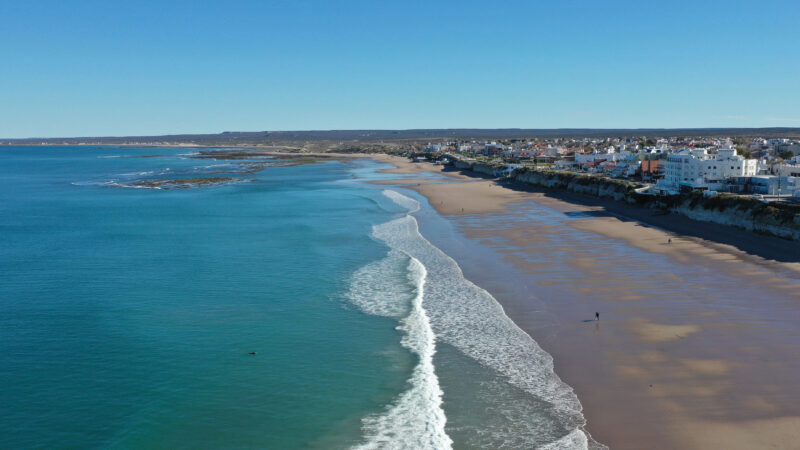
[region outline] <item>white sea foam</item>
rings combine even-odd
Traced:
[[[118,175],[118,176],[131,177],[143,176],[147,176],[155,174],[155,171],[140,171],[142,172],[137,172],[123,173]]]
[[[580,429],[576,428],[566,435],[556,441],[545,444],[538,447],[539,450],[552,450],[575,449],[589,449],[589,440],[586,434]],[[608,450],[605,446],[599,445],[594,445],[593,448],[598,449],[603,449]]]
[[[109,180],[107,181],[87,181],[71,182],[70,184],[74,186],[104,186],[108,187],[129,188],[140,188],[142,189],[147,188],[151,188],[148,186],[132,185],[124,183],[120,183],[116,180]]]
[[[152,189],[161,190],[163,187],[136,184],[120,183],[113,181],[109,181],[100,183],[100,185],[111,187],[130,189]]]
[[[410,215],[374,227],[373,235],[395,250],[399,251],[420,262],[428,271],[423,306],[436,339],[454,346],[463,353],[504,376],[509,383],[551,404],[559,422],[572,431],[550,443],[538,442],[533,445],[546,445],[545,448],[584,449],[588,447],[588,436],[582,431],[585,421],[581,412],[582,408],[573,390],[554,373],[552,357],[538,346],[536,342],[508,318],[499,304],[488,292],[465,279],[460,268],[455,261],[429,242],[419,233],[416,219]],[[415,211],[420,207],[418,202],[395,191],[385,190],[382,194],[411,211]]]
[[[420,358],[408,381],[409,388],[401,394],[383,412],[365,417],[362,424],[366,441],[355,448],[362,449],[450,449],[453,443],[445,431],[446,418],[442,406],[442,392],[434,369],[435,337],[423,304],[427,271],[419,260],[392,248],[385,258],[362,267],[354,274],[348,295],[351,301],[367,313],[383,316],[397,318],[401,324],[397,328],[405,333],[400,343]],[[401,283],[402,277],[406,278],[407,283]]]
[[[427,273],[425,268],[417,259],[410,257],[408,265],[408,276],[415,286],[415,293],[410,305],[410,313],[400,321],[399,329],[406,333],[400,343],[419,357],[419,362],[415,367],[409,380],[410,387],[397,398],[383,413],[368,416],[362,420],[366,441],[355,448],[364,449],[451,449],[452,441],[445,431],[446,418],[442,406],[442,392],[434,369],[433,358],[435,351],[435,337],[423,305],[425,280]],[[386,312],[393,316],[396,312],[395,307],[374,309],[374,303],[368,306],[368,310]],[[386,260],[393,258],[391,251]],[[389,299],[388,303],[393,304],[395,299]]]
[[[406,273],[410,259],[399,251],[391,250],[385,258],[368,264],[356,271],[351,280],[348,298],[361,309],[370,314],[396,318],[400,319],[408,315],[411,305],[411,298],[406,287],[397,282],[397,275],[391,275],[401,271]]]
[[[406,208],[408,210],[408,214],[414,213],[420,209],[420,205],[418,201],[394,191],[388,189],[381,192],[387,197],[402,207]]]
[[[230,163],[221,163],[219,164],[212,164],[203,166],[199,166],[192,168],[196,172],[200,172],[212,170],[218,170],[222,168],[227,168],[231,167],[236,168],[241,165]]]

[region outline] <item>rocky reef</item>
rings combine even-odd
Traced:
[[[230,184],[246,181],[251,181],[239,178],[229,177],[197,177],[193,178],[169,179],[153,179],[137,180],[126,183],[115,183],[110,186],[126,188],[138,188],[161,189],[167,190],[172,189],[186,189],[215,186]]]

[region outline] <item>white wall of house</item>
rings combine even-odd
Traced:
[[[575,153],[575,162],[580,165],[585,163],[599,161],[603,160],[613,162],[629,159],[632,154],[627,151],[616,153],[595,153],[587,154]]]
[[[771,170],[775,175],[787,177],[800,177],[800,156],[796,156],[787,162],[788,163],[777,164],[772,167]]]
[[[736,154],[736,149],[721,149],[715,154],[710,154],[704,149],[685,149],[679,152],[668,154],[664,169],[665,178],[658,184],[674,188],[682,184],[687,184],[697,187],[724,180],[733,177],[749,177],[757,175],[758,163],[756,159],[746,159]]]

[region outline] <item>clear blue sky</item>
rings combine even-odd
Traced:
[[[0,0],[0,137],[126,135],[236,131],[376,128],[619,127],[800,126],[800,5],[799,1],[576,1],[299,1],[22,1]]]

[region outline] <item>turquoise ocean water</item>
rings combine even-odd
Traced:
[[[281,167],[279,159],[262,161],[271,168],[245,174],[246,162],[193,158],[187,149],[125,149],[106,147],[0,147],[0,448],[587,448],[579,402],[571,390],[553,374],[551,358],[509,320],[490,294],[464,279],[457,264],[419,234],[414,214],[431,211],[424,199],[405,191],[366,183],[383,165],[366,160]],[[139,181],[226,176],[240,182],[184,189],[149,189]]]

